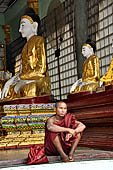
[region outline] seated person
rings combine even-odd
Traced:
[[[70,93],[75,93],[87,91],[95,91],[99,86],[100,73],[99,68],[99,58],[94,54],[96,49],[96,46],[94,42],[89,39],[88,39],[85,44],[82,45],[82,55],[87,58],[86,59],[83,65],[82,74],[82,78],[78,80],[73,84],[71,88]]]
[[[2,99],[6,97],[12,99],[10,98],[29,97],[33,97],[48,94],[50,94],[50,79],[47,70],[46,63],[46,59],[45,50],[44,41],[43,37],[39,36],[37,36],[37,31],[40,25],[40,21],[39,16],[37,16],[32,8],[28,8],[25,13],[24,16],[21,17],[20,27],[19,31],[22,35],[22,37],[27,39],[27,42],[24,47],[22,53],[22,61],[21,70],[19,74],[17,74],[7,81],[2,91]]]
[[[85,125],[82,123],[76,120],[74,116],[73,115],[69,113],[67,115],[67,105],[63,101],[59,101],[56,105],[56,115],[53,116],[48,119],[45,126],[45,154],[48,155],[54,156],[55,155],[60,155],[62,161],[66,162],[69,161],[74,161],[74,153],[77,146],[80,140],[81,136],[81,134],[85,128]]]
[[[100,79],[100,84],[102,85],[106,85],[104,86],[113,84],[113,58],[110,64],[110,66],[108,70],[105,74],[106,75],[102,75],[104,76]],[[112,43],[112,47],[113,49],[113,45]]]

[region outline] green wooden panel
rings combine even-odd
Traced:
[[[53,0],[39,0],[39,14],[41,19],[45,17],[47,14],[48,8],[50,4]],[[59,1],[64,2],[66,0],[61,0]],[[54,0],[54,1],[55,1],[56,0]]]

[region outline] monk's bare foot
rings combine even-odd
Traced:
[[[68,157],[70,162],[73,162],[74,160],[74,156],[70,154],[69,157]]]
[[[61,157],[61,161],[64,162],[69,162],[69,160],[68,156],[64,157]]]

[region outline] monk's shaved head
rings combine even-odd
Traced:
[[[66,106],[68,105],[63,101],[57,101],[55,106],[57,109],[57,106],[61,103],[62,103],[66,104]]]

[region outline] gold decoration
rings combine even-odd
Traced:
[[[28,5],[31,9],[32,7],[38,16],[39,14],[39,0],[27,0]]]
[[[113,58],[112,58],[108,71],[104,74],[100,80],[104,82],[104,85],[107,85],[105,86],[110,85],[112,84],[113,86]],[[113,47],[113,38],[112,40],[112,49]],[[113,54],[112,53],[112,55],[113,55]]]
[[[87,46],[89,48],[93,48],[88,44],[84,44],[81,46]]]
[[[79,85],[75,88],[74,93],[82,92],[87,91],[95,91],[99,86],[100,73],[99,70],[99,60],[97,56],[93,55],[94,56],[91,56],[87,59],[85,61],[83,65],[82,81],[83,83],[86,82],[86,84],[84,84],[80,89],[80,85]]]
[[[104,82],[104,85],[109,85],[113,84],[113,58],[111,62],[108,70],[105,74],[104,76],[103,74],[103,76],[100,80]]]
[[[26,15],[25,15],[21,17],[21,20],[25,18],[29,20],[32,25],[34,22],[30,16]]]
[[[10,25],[8,24],[6,25],[3,26],[3,27],[5,34],[5,39],[6,43],[10,43]]]

